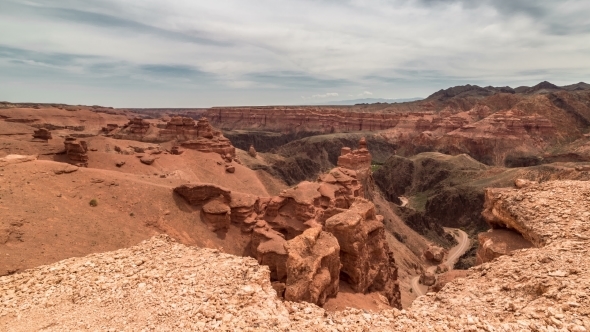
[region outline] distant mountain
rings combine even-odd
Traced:
[[[493,86],[482,87],[475,85],[468,85],[451,87],[447,89],[442,89],[427,97],[426,100],[446,100],[455,97],[475,97],[475,98],[491,96],[497,93],[526,94],[539,94],[562,90],[571,91],[590,90],[590,85],[583,82],[575,84],[563,86],[558,86],[546,81],[544,81],[532,87],[522,86],[513,89],[509,86],[503,87],[491,87]]]
[[[404,98],[396,99],[374,98],[367,98],[348,100],[335,101],[320,103],[316,103],[312,105],[350,105],[363,104],[386,103],[397,103],[410,102],[425,99],[420,97],[414,98]]]

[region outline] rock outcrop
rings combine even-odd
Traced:
[[[150,124],[148,121],[140,118],[131,119],[128,124],[119,129],[115,129],[111,132],[113,137],[119,139],[125,139],[156,143],[160,142],[173,141],[185,148],[197,150],[203,152],[212,152],[217,153],[223,156],[230,155],[231,159],[235,158],[235,148],[227,138],[225,138],[221,132],[212,128],[209,122],[206,118],[202,118],[197,121],[193,119],[184,117],[172,117],[163,128]],[[180,153],[178,148],[170,153]]]
[[[132,118],[126,126],[131,134],[137,135],[141,136],[147,134],[149,129],[150,129],[150,123],[145,120],[141,118]]]
[[[399,287],[397,283],[397,269],[385,238],[383,217],[375,214],[375,207],[372,202],[358,198],[348,210],[330,217],[325,223],[325,230],[331,233],[337,238],[340,245],[340,256],[342,264],[341,274],[356,292],[365,293],[369,291],[380,291],[388,300],[392,306],[399,306]]]
[[[70,136],[66,136],[64,143],[65,147],[65,152],[70,160],[74,162],[76,166],[80,166],[87,167],[88,165],[88,154],[87,156],[88,147],[86,141],[79,141],[75,138]]]
[[[288,256],[285,247],[286,241],[283,235],[269,227],[264,221],[259,221],[252,232],[250,247],[251,254],[257,260],[259,264],[267,266],[270,270],[270,281],[281,283],[284,289],[287,277],[287,266],[286,264]],[[283,296],[285,294],[278,294],[279,296]]]
[[[347,169],[353,170],[356,172],[357,178],[361,184],[364,191],[362,196],[370,199],[373,197],[374,183],[372,176],[371,165],[372,157],[367,147],[367,143],[365,137],[360,138],[358,150],[353,150],[348,147],[343,147],[341,150],[341,155],[338,157],[337,166]]]
[[[513,251],[532,247],[533,245],[520,234],[516,232],[506,229],[492,229],[487,232],[481,233],[478,234],[478,238],[479,244],[476,256],[476,264],[482,264],[493,260],[498,257],[509,254]]]
[[[231,201],[231,191],[222,187],[216,185],[210,184],[186,184],[174,188],[174,192],[180,195],[192,205],[201,205],[205,203],[212,198],[216,198],[220,196],[224,197],[227,201]]]
[[[248,149],[248,153],[251,157],[255,158],[257,156],[257,152],[253,145],[250,145],[250,148]]]
[[[365,140],[364,136],[359,142],[359,149],[353,150],[348,147],[343,147],[341,151],[341,155],[338,159],[337,166],[357,171],[362,170],[370,169],[372,157],[367,148],[366,138]]]
[[[271,198],[235,193],[213,185],[182,185],[174,190],[193,205],[202,206],[201,219],[213,230],[227,230],[231,221],[244,232],[251,232],[250,254],[261,264],[269,266],[271,273],[271,279],[278,290],[284,289],[285,299],[309,301],[318,304],[324,303],[327,297],[337,295],[339,275],[352,286],[354,291],[362,293],[379,292],[395,307],[401,307],[400,293],[397,277],[397,267],[386,241],[382,216],[376,214],[374,204],[364,198],[365,190],[357,178],[357,173],[362,172],[370,179],[370,159],[369,162],[345,164],[358,170],[339,167],[319,176],[316,182],[305,181]],[[370,155],[361,141],[360,153],[353,155],[365,158]]]
[[[39,128],[39,129],[34,131],[33,136],[33,138],[46,141],[53,138],[50,130],[43,128]]]
[[[340,267],[339,244],[336,238],[328,232],[323,231],[318,226],[307,230],[300,235],[289,241],[285,245],[288,257],[286,262],[287,272],[285,295],[285,300],[299,302],[303,301],[323,305],[328,297],[336,296],[338,292]]]
[[[231,220],[231,210],[227,203],[222,199],[214,199],[204,204],[201,210],[201,220],[206,223],[208,227],[211,231],[226,230],[229,228]]]
[[[424,253],[424,257],[428,260],[438,263],[442,262],[445,256],[446,251],[442,248],[437,246],[431,245],[426,249]]]

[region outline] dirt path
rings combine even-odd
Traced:
[[[442,264],[448,265],[449,270],[453,269],[454,265],[461,256],[469,249],[470,241],[467,234],[463,231],[459,229],[451,228],[445,228],[445,232],[452,234],[455,238],[457,240],[458,244],[451,249],[447,258]],[[425,295],[426,291],[426,286],[421,285],[419,282],[419,275],[411,279],[411,286],[417,297]],[[436,266],[431,266],[426,271],[434,273],[436,270]]]

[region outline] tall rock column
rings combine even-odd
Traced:
[[[399,287],[397,280],[397,268],[392,255],[386,242],[382,217],[375,214],[375,208],[372,202],[359,198],[349,209],[326,220],[325,229],[336,237],[340,246],[340,256],[342,265],[341,274],[356,292],[365,293],[371,291],[379,291],[386,297],[392,306],[400,307],[401,301]]]
[[[287,275],[285,295],[285,299],[289,301],[304,301],[322,305],[326,302],[327,297],[336,296],[338,292],[339,288],[340,259],[339,255],[340,247],[337,240],[332,234],[323,231],[318,226],[307,230],[300,235],[289,241],[285,245],[288,254],[287,263]]]

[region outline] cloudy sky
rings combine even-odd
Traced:
[[[546,79],[560,85],[590,80],[590,0],[578,0],[235,0],[0,0],[0,100],[92,104],[120,107],[203,107],[217,105],[312,104],[330,101],[363,98],[397,98],[424,97],[439,89],[461,84],[530,86]]]

